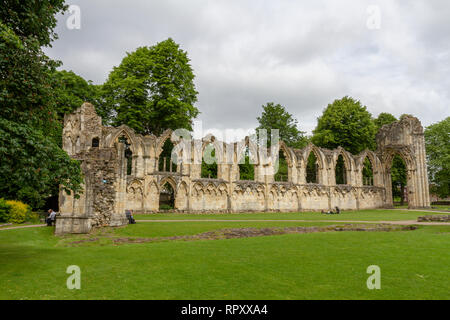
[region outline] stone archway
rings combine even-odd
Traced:
[[[392,200],[391,175],[390,171],[394,155],[399,154],[405,162],[407,170],[408,208],[426,208],[430,206],[430,200],[426,162],[425,145],[423,129],[418,119],[409,115],[401,116],[400,121],[382,127],[377,134],[377,143],[378,147],[377,152],[382,160],[382,166],[384,170],[384,185],[386,193],[385,202],[385,206],[391,207],[393,204]]]
[[[399,156],[404,163],[406,168],[406,186],[408,203],[408,207],[414,207],[417,202],[416,186],[415,185],[414,177],[416,173],[416,167],[414,159],[411,154],[407,151],[403,150],[399,150],[391,149],[386,155],[383,161],[384,165],[386,197],[386,204],[390,207],[394,206],[393,205],[392,174],[392,168],[395,156]]]
[[[159,193],[159,210],[168,210],[175,209],[176,187],[176,185],[175,180],[174,182],[172,178],[165,178],[160,182]]]

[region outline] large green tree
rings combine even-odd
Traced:
[[[112,125],[126,124],[140,134],[160,134],[166,129],[184,128],[192,131],[192,120],[200,113],[194,104],[197,100],[197,93],[194,83],[194,74],[187,55],[171,38],[150,47],[141,47],[132,53],[128,53],[119,66],[114,68],[103,87],[102,93],[104,108],[111,107],[109,114],[112,118]]]
[[[443,198],[450,196],[450,117],[447,118],[437,123],[428,126],[425,130],[425,138],[427,157],[428,171],[431,184],[431,191]]]
[[[48,46],[55,37],[53,30],[56,23],[55,15],[65,9],[64,1],[3,1],[0,7],[0,106],[0,197],[22,200],[36,207],[42,206],[45,198],[57,192],[59,184],[68,191],[80,192],[81,172],[78,162],[72,159],[58,146],[61,127],[55,111],[56,105],[53,93],[54,81],[52,76],[59,63],[51,60],[42,51],[42,46]]]
[[[72,71],[60,70],[62,71],[55,71],[53,77],[54,83],[53,92],[56,102],[56,110],[60,119],[63,119],[64,114],[68,114],[74,111],[78,108],[85,102],[90,102],[96,106],[98,86],[93,85],[91,81],[87,81],[83,78]]]
[[[257,118],[259,125],[256,129],[258,134],[258,129],[266,129],[268,141],[270,142],[271,129],[279,129],[279,138],[286,143],[287,146],[295,148],[301,148],[305,146],[307,142],[304,132],[300,131],[298,127],[298,120],[293,117],[282,105],[270,102],[262,106],[263,110],[262,115]]]
[[[64,12],[67,8],[63,0],[30,0],[26,1],[20,0],[2,0],[0,7],[0,20],[4,25],[8,26],[11,32],[21,39],[33,39],[41,46],[50,46],[51,42],[57,38],[57,34],[53,31],[57,23],[56,13]]]
[[[383,125],[390,124],[396,121],[398,121],[396,117],[393,115],[392,114],[383,112],[384,113],[380,113],[377,118],[374,119],[374,123],[376,127],[376,131],[378,132],[378,131]]]
[[[312,142],[318,146],[332,149],[341,146],[353,154],[357,154],[366,149],[374,149],[374,138],[376,131],[375,125],[370,114],[365,107],[359,101],[347,96],[339,100],[336,100],[325,109],[322,115],[318,118],[318,122],[317,126],[313,132]]]
[[[269,146],[271,142],[271,129],[279,129],[279,137],[288,147],[299,148],[305,147],[307,143],[307,139],[304,135],[304,132],[299,130],[298,125],[298,120],[293,117],[282,105],[269,102],[262,106],[263,110],[261,116],[257,118],[259,125],[256,129],[257,136],[259,133],[259,129],[267,129],[267,138]],[[282,151],[280,151],[278,159],[278,164],[275,168],[276,171],[274,177],[275,181],[287,181],[288,170],[287,161]],[[246,165],[240,165],[243,167]],[[251,172],[248,169],[247,172]]]

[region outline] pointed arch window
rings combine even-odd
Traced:
[[[309,183],[317,184],[318,182],[318,163],[317,158],[314,153],[314,152],[311,151],[309,155],[307,160],[306,171],[306,182]]]
[[[366,157],[363,164],[362,175],[363,182],[362,180],[362,182],[364,186],[373,186],[373,169],[372,164],[369,158],[370,157]]]
[[[126,159],[127,163],[127,175],[131,175],[132,173],[133,166],[132,162],[132,158],[133,154],[131,150],[131,145],[125,135],[123,135],[118,138],[118,140],[119,142],[124,144],[125,146],[124,151],[124,155]]]
[[[345,162],[343,157],[341,153],[338,158],[336,162],[335,169],[336,184],[338,185],[342,185],[347,184],[346,169]]]

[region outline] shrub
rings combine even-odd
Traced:
[[[12,223],[22,223],[26,221],[32,216],[31,208],[26,204],[23,203],[19,201],[11,200],[7,200],[6,202],[10,207],[9,213],[9,217],[8,221]]]
[[[40,221],[40,216],[37,212],[33,212],[30,210],[27,215],[26,217],[26,221],[29,222],[39,223]]]
[[[175,209],[171,206],[167,204],[161,204],[160,206],[160,210],[172,210]]]
[[[11,207],[5,200],[0,198],[0,222],[8,222],[9,218],[9,214]]]

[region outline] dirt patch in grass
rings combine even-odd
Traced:
[[[116,237],[109,233],[102,234],[100,239],[97,234],[96,237],[90,237],[86,239],[80,239],[75,241],[65,242],[68,246],[93,243],[108,239],[114,245],[139,243],[143,243],[180,240],[186,241],[227,239],[244,238],[290,234],[301,234],[323,232],[361,231],[367,232],[394,231],[406,231],[415,230],[416,226],[401,226],[380,224],[376,225],[364,225],[351,224],[347,225],[337,226],[336,225],[321,227],[316,226],[310,227],[283,227],[261,228],[230,228],[207,232],[194,235],[189,235],[165,237],[154,237],[150,238],[136,237]]]

